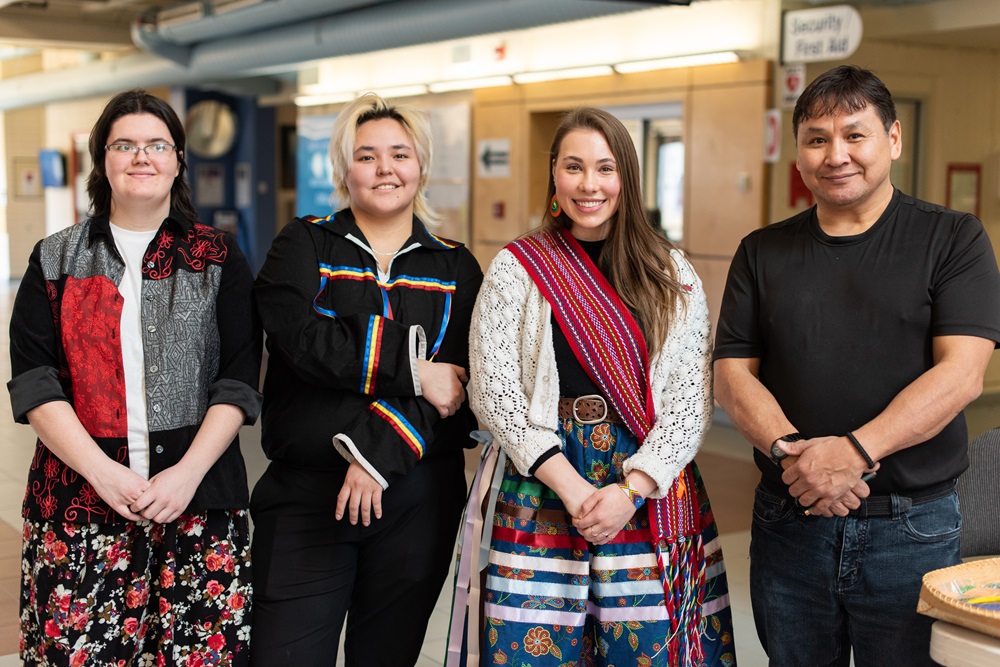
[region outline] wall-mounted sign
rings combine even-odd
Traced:
[[[39,196],[43,194],[39,163],[37,157],[14,157],[14,173],[15,177],[14,186],[14,194],[18,197],[30,197]]]
[[[479,140],[476,157],[478,165],[478,175],[482,178],[510,178],[510,140],[501,138]]]
[[[829,7],[784,12],[782,43],[782,63],[803,63],[846,59],[860,46],[862,34],[862,19],[856,9],[847,5],[838,5]]]
[[[322,217],[334,211],[337,207],[330,201],[333,195],[332,168],[328,153],[331,129],[336,116],[332,115],[302,116],[297,121],[296,174],[296,216],[312,215]]]
[[[792,110],[804,90],[806,83],[806,65],[801,63],[783,65],[779,72],[780,80],[781,108],[788,110]]]
[[[765,141],[763,158],[765,163],[773,164],[779,161],[781,147],[781,139],[782,115],[780,110],[776,109],[768,109],[765,113]]]
[[[224,164],[211,162],[198,164],[195,169],[195,176],[193,187],[195,198],[195,205],[199,207],[220,207],[225,205],[226,174]]]
[[[65,161],[62,153],[56,150],[48,149],[39,149],[39,162],[41,177],[41,182],[43,187],[66,187]]]

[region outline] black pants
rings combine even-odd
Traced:
[[[254,573],[253,623],[250,650],[253,667],[331,667],[336,663],[340,633],[346,616],[345,656],[348,667],[407,667],[418,660],[428,621],[448,573],[466,491],[463,454],[458,452],[420,462],[406,477],[383,492],[383,516],[367,527],[334,520],[335,502],[328,501],[342,486],[343,475],[271,464],[254,489],[251,505],[254,530],[252,549]]]

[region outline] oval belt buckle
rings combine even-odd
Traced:
[[[587,425],[597,424],[602,422],[607,418],[608,412],[608,404],[604,397],[598,394],[597,394],[576,397],[573,402],[573,415],[575,420],[579,423]],[[580,418],[578,411],[578,402],[582,400],[595,400],[600,402],[604,409],[603,415],[599,418],[595,419],[587,420]]]

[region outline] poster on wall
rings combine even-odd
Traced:
[[[765,141],[763,159],[765,163],[774,164],[778,162],[780,156],[781,146],[781,141],[782,115],[780,110],[776,109],[768,109],[765,113]]]
[[[34,157],[14,157],[14,194],[18,197],[30,197],[41,196],[43,192],[40,174],[40,169],[38,159]]]
[[[781,99],[781,108],[788,110],[793,110],[806,85],[806,66],[803,62],[781,66],[779,73],[779,80]]]
[[[89,151],[89,134],[79,133],[72,136],[71,141],[73,148],[71,155],[70,171],[72,175],[72,183],[75,214],[75,220],[80,221],[87,217],[90,202],[87,190],[87,180],[93,164]]]
[[[225,178],[224,167],[217,163],[199,163],[195,169],[195,185],[194,190],[196,207],[219,207],[225,205]]]
[[[249,208],[253,205],[252,190],[252,172],[251,163],[241,162],[236,164],[234,175],[235,205],[238,208]]]
[[[431,107],[424,110],[430,121],[433,136],[434,156],[428,181],[428,199],[430,204],[442,217],[442,223],[433,233],[467,244],[469,237],[469,218],[471,109],[468,103]]]
[[[39,152],[39,162],[42,186],[46,188],[51,187],[66,187],[66,182],[65,165],[63,155],[59,151],[51,149],[41,149]]]
[[[296,215],[301,217],[305,215],[326,216],[334,210],[331,200],[333,194],[332,171],[328,153],[331,129],[336,116],[332,115],[299,117],[297,125],[296,167]]]

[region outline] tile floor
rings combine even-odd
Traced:
[[[750,505],[757,476],[749,447],[736,431],[724,423],[724,415],[720,413],[697,459],[710,494],[725,553],[735,620],[735,632],[738,664],[742,667],[762,667],[767,664],[753,627],[748,589]],[[0,667],[10,667],[21,664],[17,657],[17,607],[20,560],[20,508],[34,439],[29,427],[13,424],[5,382],[10,376],[7,326],[14,289],[0,284],[0,376],[3,380],[0,392]],[[430,622],[421,658],[416,667],[434,667],[442,665],[445,650],[451,599],[450,585],[445,585]],[[1000,424],[1000,396],[979,400],[968,412],[971,433],[975,434]],[[252,484],[263,471],[267,463],[259,449],[259,426],[244,428],[241,438]],[[470,472],[477,457],[470,455]]]

